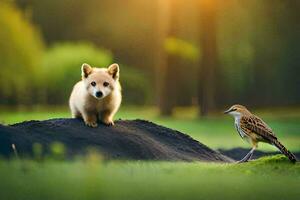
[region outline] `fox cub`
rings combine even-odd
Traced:
[[[109,126],[114,125],[113,118],[115,114],[118,110],[120,106],[122,97],[121,94],[121,87],[119,81],[119,64],[113,64],[106,68],[98,68],[92,67],[86,63],[81,66],[82,76],[82,80],[75,84],[69,100],[69,104],[72,115],[72,117],[77,118],[82,118],[87,126],[97,127],[97,122],[98,120]]]

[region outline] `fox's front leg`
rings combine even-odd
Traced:
[[[112,126],[114,125],[113,119],[115,112],[108,110],[103,112],[102,113],[101,120],[105,125]]]
[[[97,116],[95,114],[87,113],[83,113],[82,116],[84,121],[87,126],[94,127],[94,128],[98,126],[97,121]]]

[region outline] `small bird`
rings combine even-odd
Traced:
[[[255,150],[258,146],[258,142],[263,142],[268,143],[277,147],[283,154],[289,158],[291,162],[296,163],[296,157],[279,142],[276,136],[270,127],[261,119],[250,112],[245,106],[239,105],[234,105],[223,113],[225,114],[229,114],[233,116],[235,121],[234,122],[236,129],[239,134],[243,139],[247,139],[252,145],[252,149],[250,151],[243,159],[239,161],[239,163],[243,162],[247,162],[252,156]]]

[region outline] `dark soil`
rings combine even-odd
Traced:
[[[223,149],[219,149],[219,152],[235,160],[241,160],[250,150],[251,149],[239,148],[235,148],[227,150]],[[256,159],[265,156],[269,156],[278,154],[282,154],[279,151],[275,152],[265,152],[258,150],[256,150],[253,155],[252,158],[252,159]],[[293,152],[293,153],[298,159],[299,161],[300,156],[300,152]]]
[[[65,145],[66,150],[65,154],[68,159],[78,155],[83,155],[87,153],[87,149],[91,147],[100,152],[105,158],[110,159],[143,160],[157,160],[180,161],[203,161],[226,162],[232,162],[233,160],[222,154],[209,148],[187,135],[177,131],[166,128],[144,120],[119,120],[115,122],[115,126],[111,127],[100,125],[96,128],[92,128],[85,126],[82,120],[78,119],[52,119],[44,121],[29,121],[7,126],[0,125],[0,155],[6,157],[14,155],[11,146],[15,144],[19,156],[33,156],[34,154],[32,150],[33,144],[38,143],[42,145],[44,150],[42,155],[50,155],[50,147],[53,142],[59,142]]]

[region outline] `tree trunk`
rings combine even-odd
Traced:
[[[199,112],[200,116],[206,116],[210,111],[214,109],[215,105],[215,83],[217,63],[218,62],[216,32],[216,13],[217,15],[216,0],[202,0],[200,4],[201,30],[200,34],[201,34],[200,38],[202,55],[200,64],[199,73],[199,79],[200,77],[199,84],[198,99],[200,107],[200,111]]]
[[[175,68],[177,67],[178,63],[178,58],[173,55],[165,55],[165,62],[162,62],[162,66],[158,69],[156,74],[160,81],[158,81],[160,90],[159,95],[159,102],[160,114],[164,116],[168,116],[172,115],[172,110],[175,105],[175,101],[176,97],[175,95],[177,91],[176,88],[176,72]],[[172,1],[164,0],[163,2],[167,3],[170,9],[166,10],[169,15],[164,17],[167,21],[167,37],[175,37],[177,33],[178,23],[178,14],[179,4],[178,0]],[[161,44],[163,46],[164,42]]]

